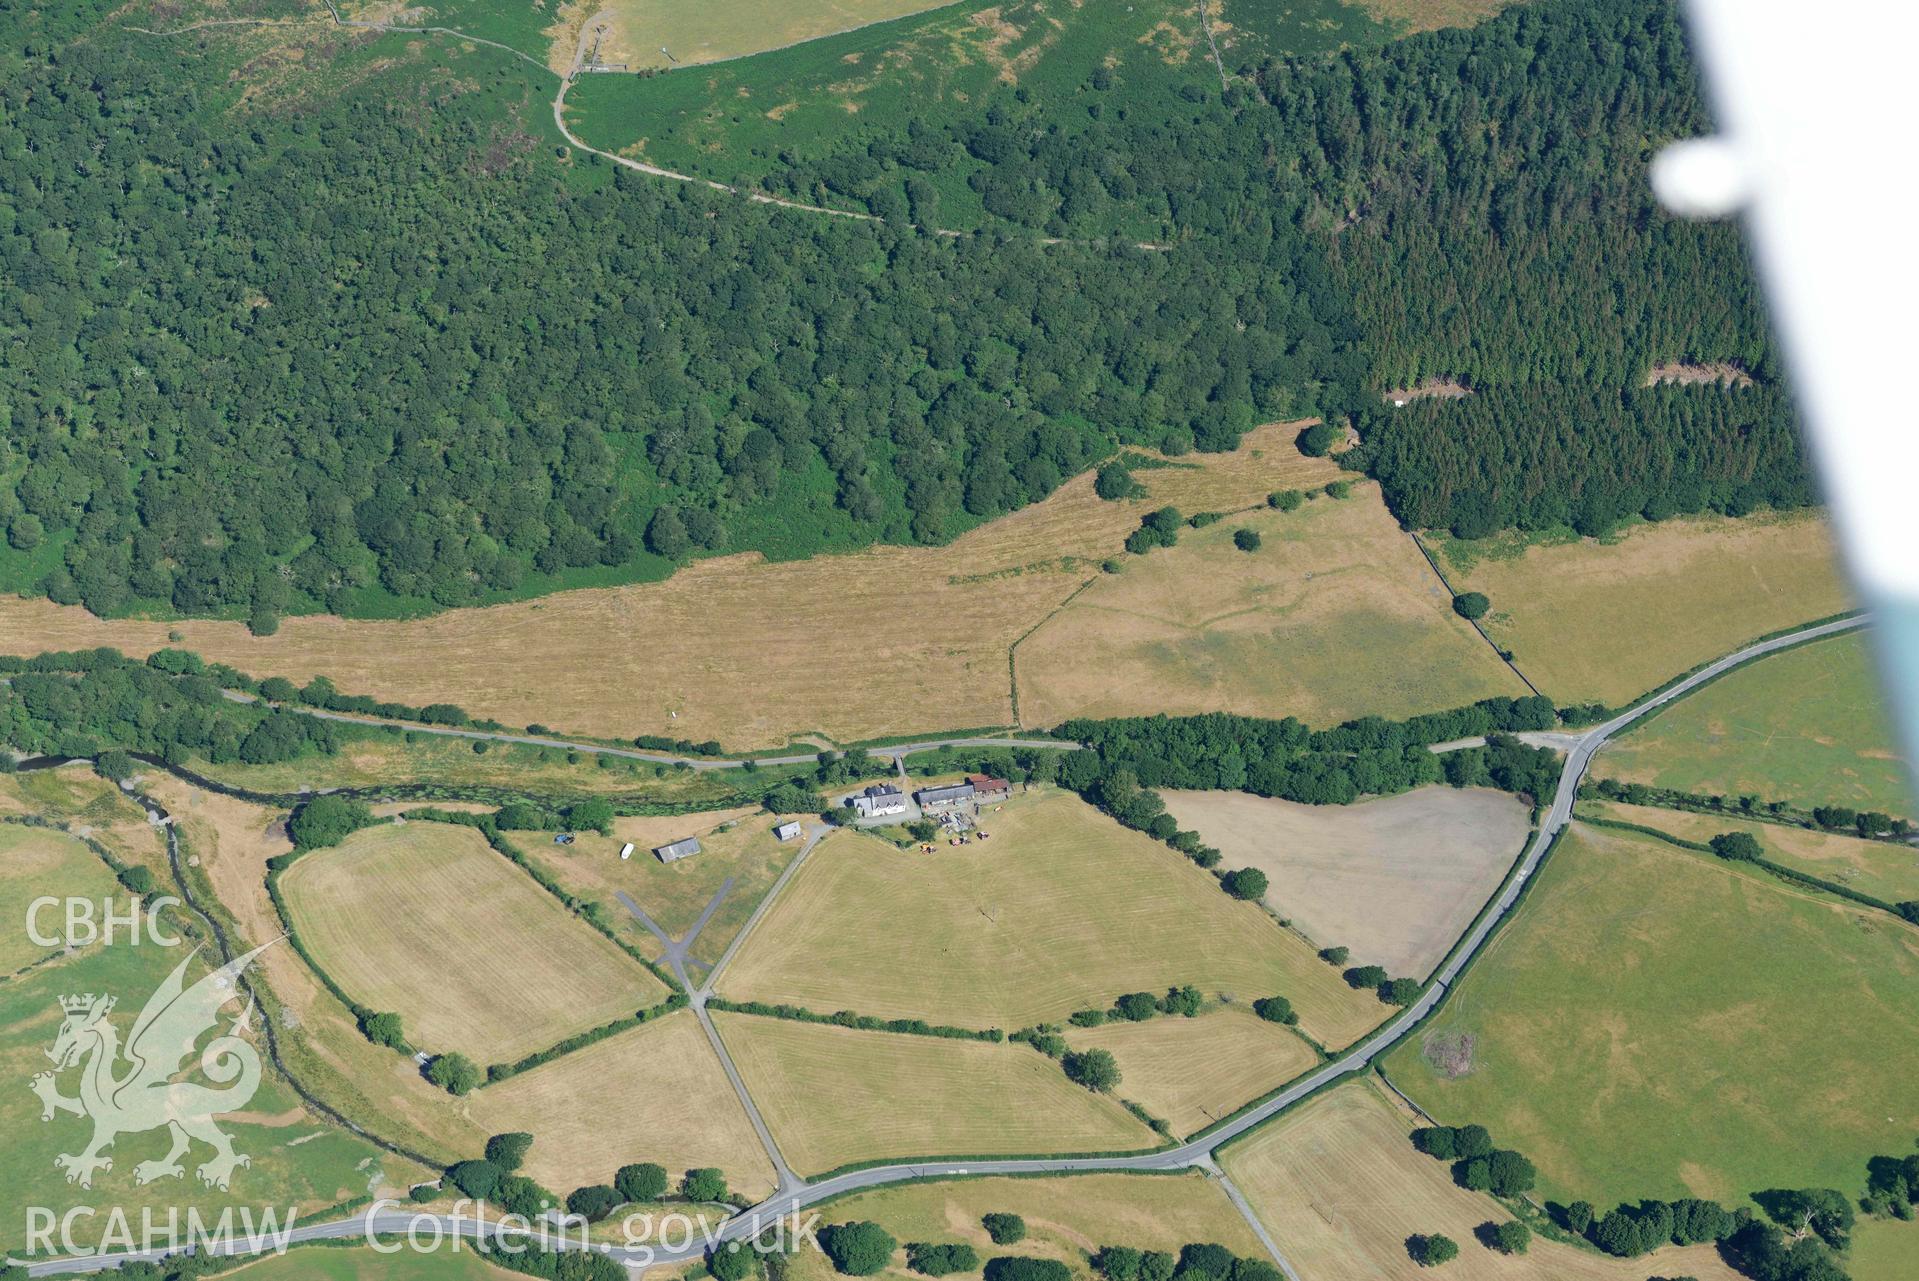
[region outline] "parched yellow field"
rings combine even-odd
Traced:
[[[1543,692],[1562,702],[1624,703],[1761,635],[1843,611],[1853,604],[1824,518],[1804,512],[1740,518],[1696,517],[1636,526],[1616,541],[1581,540],[1556,544],[1456,544],[1442,538],[1432,544],[1456,589],[1486,593],[1492,604],[1483,624]]]
[[[469,1096],[466,1109],[485,1132],[526,1131],[537,1136],[527,1160],[527,1173],[555,1191],[611,1181],[619,1166],[654,1161],[676,1175],[686,1168],[712,1166],[725,1170],[731,1190],[756,1200],[774,1190],[773,1167],[693,1013],[684,1010],[601,1041]]]
[[[0,597],[0,649],[25,654],[108,645],[137,656],[174,643],[258,676],[281,675],[302,682],[324,672],[343,690],[415,704],[446,701],[509,724],[543,723],[575,733],[620,737],[653,733],[750,747],[820,730],[845,740],[922,729],[1011,723],[1007,649],[1098,570],[1148,510],[1168,502],[1186,511],[1231,509],[1258,503],[1270,490],[1324,483],[1341,475],[1329,460],[1304,458],[1292,445],[1299,423],[1251,431],[1233,455],[1192,455],[1193,466],[1139,471],[1148,499],[1104,503],[1094,495],[1091,475],[1076,478],[1047,500],[973,530],[945,547],[885,547],[782,564],[743,554],[698,561],[663,582],[567,592],[536,600],[402,621],[353,621],[327,616],[289,618],[272,637],[255,637],[239,622],[106,620],[46,601]],[[902,584],[911,584],[911,608],[904,607]]]
[[[122,863],[144,866],[164,885],[170,878],[164,838],[150,822],[144,810],[114,784],[100,777],[89,764],[77,762],[59,767],[0,776],[0,816],[31,816],[67,825],[74,834],[97,841]],[[161,776],[160,770],[146,770],[143,779]]]
[[[1345,501],[1321,497],[1288,514],[1263,508],[1181,533],[1177,546],[1125,558],[1123,573],[1101,577],[1019,644],[1016,654],[1021,720],[1028,725],[1052,726],[1070,718],[1223,711],[1330,724],[1369,713],[1392,717],[1467,704],[1483,697],[1529,692],[1471,627],[1451,610],[1450,595],[1381,501],[1376,485],[1360,481]],[[1242,526],[1259,532],[1263,546],[1250,554],[1234,547],[1233,532]]]
[[[1579,812],[1650,827],[1693,842],[1709,842],[1714,835],[1734,831],[1746,831],[1757,839],[1772,860],[1894,904],[1919,898],[1919,850],[1909,845],[1864,840],[1851,836],[1755,821],[1742,821],[1728,815],[1699,814],[1654,807],[1596,801],[1581,803]]]
[[[280,883],[295,929],[320,966],[348,993],[371,1009],[399,1011],[409,1041],[433,1053],[461,1050],[482,1064],[509,1062],[659,1001],[667,991],[651,974],[579,920],[469,828],[415,821],[376,826],[354,834],[338,847],[307,854],[285,873]]]
[[[1067,793],[1023,795],[986,819],[991,839],[960,847],[940,845],[930,854],[904,851],[864,834],[836,834],[819,845],[721,977],[720,987],[729,998],[793,1002],[825,1013],[845,1009],[882,1017],[916,1017],[968,1027],[1015,1029],[1108,1003],[1121,993],[1189,984],[1242,1001],[1277,993],[1292,999],[1306,1031],[1326,1045],[1346,1045],[1387,1013],[1371,993],[1355,993],[1298,938],[1279,927],[1259,906],[1229,899],[1214,879],[1171,849],[1120,825]]]
[[[95,905],[96,923],[104,900],[111,903],[116,914],[126,913],[131,897],[120,887],[105,864],[79,840],[58,831],[16,824],[0,824],[0,979],[7,978],[28,965],[65,950],[60,945],[46,946],[33,942],[28,930],[30,905],[37,899],[53,896],[88,900]],[[44,938],[64,935],[63,905],[57,903],[38,912],[32,920]]]
[[[1312,806],[1236,792],[1162,792],[1170,814],[1223,852],[1227,864],[1259,867],[1269,875],[1268,904],[1322,946],[1346,945],[1355,964],[1380,964],[1396,975],[1422,978],[1436,967],[1495,891],[1519,853],[1530,826],[1527,809],[1512,795],[1487,789],[1457,789],[1437,786],[1345,806]]]
[[[1474,25],[1523,0],[1358,0],[1360,7],[1379,21],[1404,23],[1408,33],[1432,30],[1444,27],[1462,27]]]
[[[714,1013],[716,1026],[789,1166],[806,1177],[862,1160],[924,1156],[1132,1150],[1158,1146],[1160,1139],[1112,1098],[1098,1095],[1068,1081],[1058,1063],[1026,1046],[874,1032],[741,1014]]]
[[[757,809],[739,808],[717,813],[615,819],[612,838],[580,832],[571,846],[556,846],[547,832],[515,833],[508,838],[572,893],[601,903],[624,934],[651,957],[659,948],[652,934],[616,898],[626,893],[665,931],[677,940],[691,929],[714,896],[725,886],[727,892],[695,941],[690,954],[704,961],[714,962],[777,877],[804,844],[804,837],[781,843],[771,833],[779,818]],[[651,852],[654,847],[691,835],[701,840],[701,854],[664,865]],[[625,841],[636,845],[632,857],[622,862],[618,852]]]
[[[1020,1255],[1055,1259],[1083,1273],[1086,1258],[1103,1244],[1118,1243],[1174,1253],[1191,1241],[1217,1242],[1241,1256],[1264,1257],[1263,1248],[1216,1182],[1197,1173],[1166,1175],[1102,1173],[1042,1179],[987,1178],[905,1185],[862,1193],[830,1202],[820,1209],[822,1223],[873,1220],[901,1241],[966,1242],[985,1259],[1004,1251],[993,1244],[980,1223],[985,1213],[1010,1212],[1026,1219],[1027,1235],[1016,1247]],[[822,1253],[808,1249],[794,1259],[795,1281],[829,1281],[835,1274]],[[900,1253],[882,1277],[913,1278]]]
[[[1308,1043],[1286,1027],[1259,1019],[1244,1007],[1226,1007],[1192,1018],[1162,1016],[1142,1023],[1115,1021],[1094,1029],[1068,1029],[1066,1039],[1076,1049],[1105,1048],[1113,1054],[1122,1072],[1117,1094],[1167,1121],[1177,1135],[1188,1136],[1301,1074],[1320,1060]]]
[[[1409,1258],[1405,1243],[1410,1235],[1441,1233],[1460,1243],[1461,1255],[1450,1271],[1480,1281],[1642,1281],[1650,1275],[1690,1276],[1702,1281],[1738,1281],[1710,1246],[1664,1249],[1634,1260],[1614,1259],[1535,1236],[1528,1254],[1510,1257],[1480,1245],[1472,1234],[1477,1225],[1512,1217],[1493,1197],[1456,1187],[1446,1164],[1416,1152],[1408,1138],[1415,1122],[1365,1080],[1340,1086],[1225,1150],[1222,1164],[1300,1275],[1320,1281],[1413,1281],[1428,1274]]]
[[[702,0],[696,4],[661,4],[630,0],[611,0],[596,16],[610,20],[599,57],[603,63],[623,63],[632,69],[693,65],[753,54],[937,7],[936,0],[782,0],[772,5],[763,0]]]

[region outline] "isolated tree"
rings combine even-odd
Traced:
[[[360,1031],[372,1043],[395,1049],[402,1048],[405,1044],[401,1015],[395,1012],[367,1012],[360,1017]]]
[[[1721,858],[1738,861],[1753,861],[1763,857],[1763,848],[1758,840],[1748,832],[1737,831],[1715,835],[1709,842],[1712,851]]]
[[[1322,421],[1311,425],[1301,432],[1297,438],[1297,446],[1302,454],[1312,457],[1325,457],[1341,437],[1339,429],[1328,423]]]
[[[681,1193],[689,1202],[722,1202],[728,1199],[728,1188],[723,1172],[717,1168],[702,1167],[686,1170],[682,1177],[680,1188]]]
[[[1259,549],[1262,542],[1260,534],[1256,531],[1249,528],[1238,528],[1233,535],[1233,541],[1236,548],[1243,552],[1253,552]]]
[[[1026,1237],[1027,1227],[1022,1216],[1008,1212],[989,1212],[982,1217],[982,1224],[993,1243],[1001,1245],[1015,1244]]]
[[[1456,594],[1452,600],[1452,608],[1460,617],[1470,620],[1476,620],[1482,617],[1488,612],[1490,605],[1489,598],[1483,593],[1472,591]]]
[[[597,1184],[576,1188],[567,1198],[566,1207],[569,1213],[596,1222],[604,1218],[623,1201],[611,1185]]]
[[[1095,1092],[1108,1092],[1120,1083],[1120,1071],[1113,1055],[1105,1049],[1092,1049],[1085,1051],[1068,1052],[1061,1060],[1063,1070],[1069,1079]]]
[[[1289,489],[1269,494],[1267,500],[1268,506],[1283,512],[1291,512],[1303,504],[1305,495],[1299,490]]]
[[[1526,1224],[1517,1220],[1509,1220],[1504,1222],[1483,1224],[1476,1233],[1487,1247],[1509,1255],[1526,1253],[1530,1244],[1532,1233]]]
[[[970,1273],[979,1269],[980,1261],[972,1246],[962,1243],[939,1243],[909,1242],[906,1246],[908,1268],[925,1276],[940,1277],[960,1273]]]
[[[344,797],[329,794],[314,797],[295,810],[288,821],[288,832],[297,847],[310,849],[336,845],[353,832],[374,822],[371,810],[363,803]]]
[[[1448,1262],[1457,1257],[1459,1250],[1457,1243],[1442,1234],[1416,1235],[1408,1239],[1407,1245],[1409,1256],[1422,1267],[1435,1267]]]
[[[1320,950],[1318,954],[1320,959],[1334,966],[1343,966],[1350,957],[1350,949],[1344,946],[1332,946]]]
[[[856,1221],[848,1223],[831,1225],[819,1230],[817,1236],[823,1250],[837,1271],[844,1275],[869,1276],[876,1274],[887,1268],[898,1242],[878,1224],[870,1221]]]
[[[1265,894],[1268,888],[1268,878],[1264,872],[1256,868],[1244,868],[1228,872],[1221,879],[1222,888],[1232,897],[1242,900],[1257,900]]]
[[[426,1068],[427,1080],[456,1096],[465,1096],[484,1082],[484,1073],[470,1059],[459,1053],[455,1052],[437,1056],[430,1061]]]
[[[1287,1025],[1295,1025],[1298,1021],[1298,1017],[1291,1004],[1289,999],[1283,996],[1275,995],[1256,999],[1253,1003],[1253,1009],[1257,1016],[1264,1020]]]
[[[658,1200],[665,1194],[668,1184],[668,1176],[664,1168],[654,1163],[636,1163],[622,1166],[615,1175],[614,1186],[625,1202],[645,1202]]]
[[[486,1158],[507,1173],[519,1170],[534,1141],[533,1135],[525,1132],[506,1132],[489,1137],[485,1149]]]

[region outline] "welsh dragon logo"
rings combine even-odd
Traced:
[[[261,1063],[256,1049],[242,1037],[254,1009],[251,1001],[225,1032],[211,1040],[197,1056],[201,1071],[222,1089],[180,1079],[201,1035],[217,1026],[219,1009],[239,995],[239,976],[268,944],[235,959],[187,988],[183,979],[194,955],[190,955],[155,989],[134,1022],[124,1047],[110,1018],[116,998],[90,994],[60,998],[65,1017],[48,1056],[55,1068],[35,1075],[30,1086],[43,1104],[43,1122],[63,1112],[93,1119],[93,1138],[81,1153],[56,1155],[55,1166],[65,1171],[67,1182],[90,1188],[95,1171],[111,1171],[113,1161],[102,1153],[120,1136],[167,1127],[172,1147],[162,1159],[142,1161],[133,1168],[137,1184],[184,1175],[180,1161],[195,1140],[214,1148],[212,1158],[197,1167],[198,1178],[210,1187],[226,1190],[235,1169],[251,1164],[212,1118],[244,1108],[261,1083]],[[77,1066],[81,1069],[77,1098],[61,1095],[55,1076]]]

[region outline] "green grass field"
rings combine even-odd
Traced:
[[[76,1240],[97,1240],[107,1227],[106,1207],[124,1207],[138,1227],[141,1209],[194,1208],[212,1219],[226,1206],[295,1208],[310,1213],[385,1187],[403,1186],[410,1175],[349,1132],[313,1121],[284,1083],[269,1075],[241,1112],[219,1123],[252,1165],[236,1171],[227,1193],[206,1189],[192,1169],[212,1152],[197,1142],[185,1159],[185,1177],[136,1184],[135,1165],[164,1155],[169,1144],[163,1130],[123,1133],[109,1151],[114,1166],[95,1175],[91,1189],[68,1184],[53,1158],[85,1149],[92,1123],[64,1112],[43,1123],[39,1099],[26,1087],[32,1077],[50,1067],[46,1054],[62,1024],[60,997],[85,993],[108,993],[118,1000],[110,1019],[124,1038],[154,988],[188,955],[188,948],[96,944],[0,985],[0,1114],[0,1167],[8,1172],[0,1188],[0,1221],[9,1225],[7,1244],[18,1250],[27,1207],[46,1207],[60,1214],[75,1206],[97,1206],[102,1213],[75,1223]],[[12,839],[0,880],[9,901],[38,893],[99,895],[104,885],[78,858],[94,859],[81,845],[55,833],[33,832],[27,844],[9,827],[0,833]],[[69,1068],[56,1081],[63,1095],[74,1096],[81,1072]],[[26,858],[34,841],[54,846],[55,858]],[[189,984],[207,971],[198,960],[187,974]],[[118,896],[116,910],[128,910],[126,895]],[[239,1007],[228,1007],[225,1020],[238,1016]]]
[[[1394,1081],[1443,1123],[1485,1123],[1502,1145],[1520,1149],[1537,1161],[1543,1195],[1608,1205],[1625,1198],[1701,1195],[1737,1204],[1752,1191],[1778,1187],[1862,1188],[1867,1157],[1902,1147],[1919,1128],[1919,1097],[1909,1088],[1914,1046],[1919,1044],[1919,932],[1875,912],[1833,905],[1775,880],[1638,835],[1576,825],[1553,854],[1521,909],[1467,974],[1437,1018],[1386,1060]],[[1449,1080],[1423,1057],[1426,1037],[1460,1033],[1475,1037],[1471,1072]]]
[[[59,832],[21,825],[0,825],[0,924],[0,979],[62,950],[33,942],[29,929],[29,911],[35,900],[46,896],[84,898],[97,906],[104,900],[112,902],[117,913],[125,911],[130,899],[101,860],[80,841]],[[58,906],[40,909],[32,921],[43,938],[61,935],[65,927],[62,910]]]
[[[519,1275],[486,1262],[465,1240],[455,1249],[451,1238],[438,1250],[431,1252],[404,1247],[393,1253],[383,1253],[369,1246],[300,1248],[278,1257],[268,1258],[223,1275],[254,1281],[487,1281]]]
[[[1703,843],[1724,832],[1743,831],[1756,837],[1770,860],[1894,904],[1919,898],[1919,851],[1907,844],[1865,840],[1854,836],[1757,821],[1742,821],[1727,815],[1694,813],[1654,807],[1597,801],[1580,803],[1578,812],[1654,828],[1685,840]]]
[[[1905,762],[1898,756],[1866,637],[1851,633],[1819,641],[1752,663],[1677,702],[1605,748],[1594,764],[1594,775],[1698,793],[1757,796],[1804,806],[1835,804],[1911,817],[1919,813],[1908,786]]]

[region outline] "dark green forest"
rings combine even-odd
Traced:
[[[1650,208],[1642,171],[1653,143],[1705,124],[1673,11],[1651,1],[1556,0],[1485,23],[1361,51],[1246,66],[1227,93],[1130,101],[1118,85],[1074,97],[1069,131],[1046,100],[993,102],[937,138],[908,118],[858,134],[879,224],[785,212],[631,173],[555,145],[538,74],[495,52],[429,46],[399,67],[286,101],[236,102],[222,40],[153,41],[64,12],[0,11],[0,532],[0,582],[109,615],[139,610],[248,617],[265,632],[286,612],[393,613],[467,604],[566,585],[658,577],[691,555],[750,548],[786,557],[880,541],[935,543],[1044,495],[1127,444],[1221,451],[1257,421],[1316,412],[1354,420],[1365,443],[1347,463],[1374,471],[1403,522],[1475,533],[1810,500],[1797,438],[1736,232],[1669,222]],[[910,225],[911,172],[957,146],[987,161],[998,229],[962,237],[927,237]],[[1046,245],[1037,234],[1111,223],[1109,200],[1163,211],[1175,243],[1164,253],[1096,239]],[[1760,382],[1748,390],[1636,390],[1655,359],[1739,360]],[[1435,373],[1465,379],[1478,395],[1383,409],[1380,390]]]

